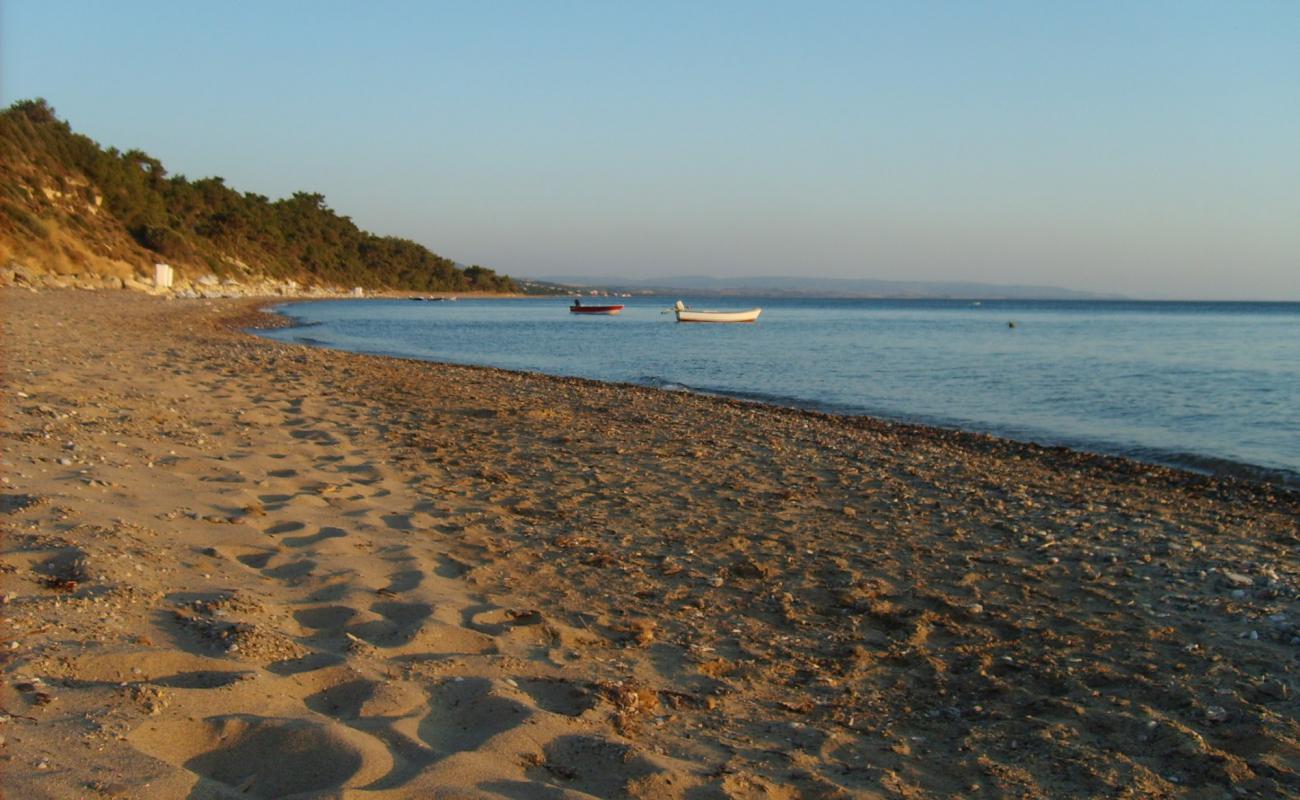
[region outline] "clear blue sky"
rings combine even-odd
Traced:
[[[280,198],[296,190],[316,191],[364,228],[414,239],[444,255],[517,275],[801,275],[1039,283],[1152,297],[1300,299],[1300,2],[644,2],[83,2],[4,0],[0,8],[0,95],[4,101],[44,96],[73,127],[106,145],[141,148],[188,177],[219,175],[235,188]]]

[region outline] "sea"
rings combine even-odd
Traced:
[[[286,304],[277,309],[298,321],[294,327],[258,332],[273,339],[352,351],[609,381],[754,400],[765,403],[966,430],[1300,488],[1300,303],[864,299],[640,297],[615,300],[589,298],[588,303],[621,302],[627,307],[617,316],[570,315],[567,298],[463,299],[452,302],[415,302],[408,299],[360,299]],[[698,308],[764,308],[754,324],[681,324],[667,310],[679,298]]]

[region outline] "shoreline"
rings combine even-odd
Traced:
[[[169,303],[141,296],[2,292],[5,374],[0,755],[6,791],[24,797],[422,796],[583,798],[1069,796],[1296,796],[1300,759],[1300,497],[1277,488],[974,434],[572,378],[347,353],[263,339],[241,329],[274,316],[257,300]]]
[[[1103,446],[1065,440],[1053,441],[1051,437],[1023,438],[996,431],[984,431],[971,427],[912,419],[905,415],[891,416],[865,411],[859,412],[839,409],[812,401],[767,396],[760,393],[746,393],[704,389],[683,385],[681,391],[694,396],[733,402],[748,403],[767,408],[821,416],[849,423],[853,420],[868,420],[885,425],[910,427],[934,433],[988,438],[1037,450],[1053,452],[1064,450],[1072,453],[1179,472],[1216,481],[1259,486],[1300,496],[1300,472],[1195,453],[1176,454],[1157,452],[1145,457],[1108,450]],[[538,371],[514,370],[487,365],[429,359],[385,353],[348,350],[315,340],[301,342],[304,346],[367,357],[388,358],[435,365],[487,369],[522,375],[533,375],[564,380],[590,381],[595,384],[659,391],[676,391],[662,387],[632,382],[559,375]],[[268,329],[308,329],[315,326],[280,309],[285,304],[299,302],[322,302],[346,298],[309,298],[304,300],[274,301],[258,305],[269,316],[288,321],[266,325]],[[247,329],[256,336],[256,325]]]

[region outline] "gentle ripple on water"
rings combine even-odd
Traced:
[[[570,316],[562,299],[491,299],[436,303],[370,299],[288,305],[284,310],[311,327],[309,342],[347,350],[717,393],[838,412],[949,426],[1218,472],[1240,472],[1300,486],[1300,304],[1007,301],[929,301],[736,298],[698,302],[697,306],[764,307],[762,318],[754,325],[684,325],[662,312],[675,298],[633,298],[619,317]],[[304,330],[291,328],[262,332],[276,340],[305,341]]]

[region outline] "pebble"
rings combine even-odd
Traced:
[[[1250,587],[1254,585],[1254,579],[1249,576],[1236,572],[1227,570],[1223,570],[1221,574],[1231,585],[1239,587]]]

